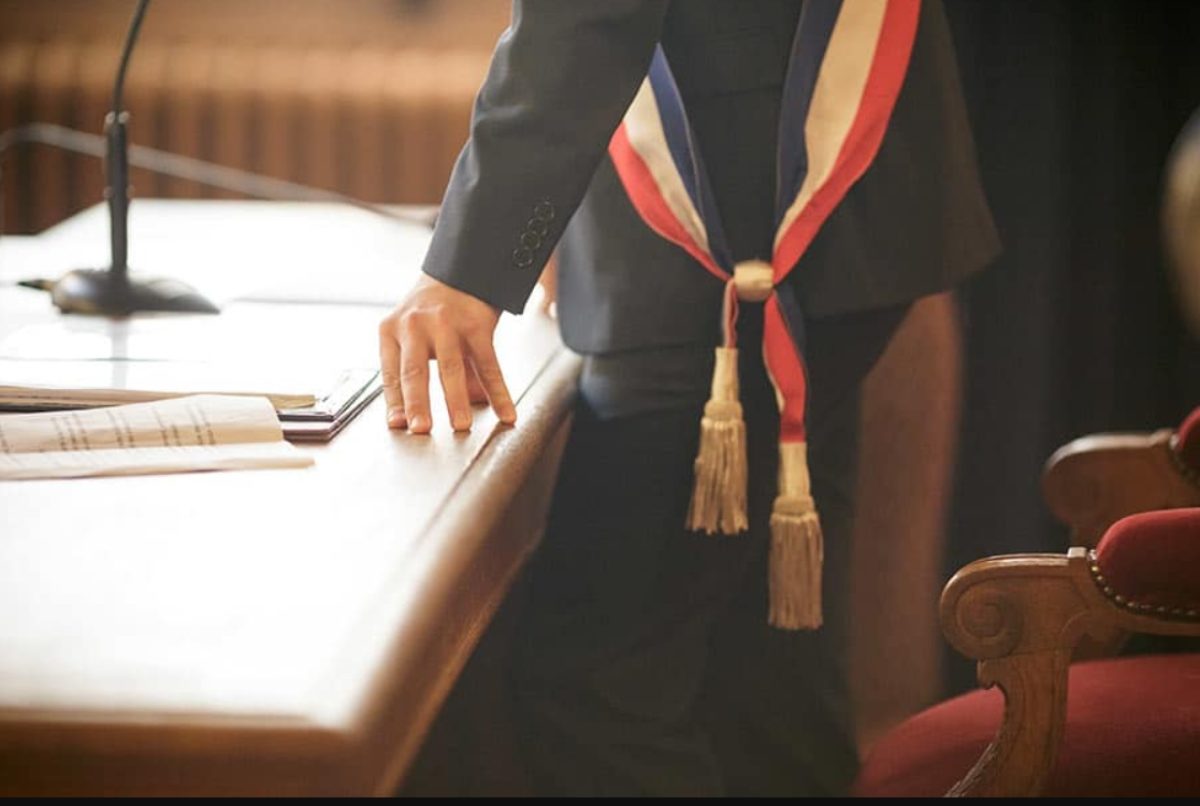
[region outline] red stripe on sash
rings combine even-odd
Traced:
[[[829,177],[824,185],[817,190],[781,240],[772,261],[776,269],[776,283],[792,270],[823,224],[851,187],[867,170],[878,151],[907,70],[920,12],[920,0],[889,0],[859,109]]]
[[[698,245],[687,232],[669,207],[643,158],[630,143],[624,121],[613,134],[609,149],[611,158],[630,200],[644,222],[659,235],[683,248],[707,270],[723,281],[727,281],[730,275],[717,266],[709,253]]]
[[[778,394],[782,399],[780,417],[780,443],[804,442],[806,438],[805,414],[807,383],[806,371],[797,346],[786,323],[776,295],[772,294],[764,304],[764,359],[773,384]]]

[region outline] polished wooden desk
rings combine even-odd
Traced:
[[[330,445],[303,448],[317,458],[314,468],[69,481],[0,482],[0,794],[390,794],[400,782],[440,705],[526,556],[537,543],[573,395],[578,362],[560,346],[553,322],[533,314],[502,320],[497,347],[518,407],[518,425],[505,429],[482,407],[470,433],[455,435],[438,409],[432,436],[418,437],[385,429],[382,399],[375,402]],[[257,336],[213,345],[245,357],[342,343],[366,364],[375,361],[376,322],[415,274],[423,236],[359,211],[311,205],[137,201],[132,222],[132,262],[193,282],[228,304],[220,322],[262,323]],[[153,343],[161,318],[122,324],[56,317],[44,295],[11,286],[14,279],[103,261],[104,214],[94,209],[33,239],[0,239],[0,340],[33,324],[68,328],[83,345]]]

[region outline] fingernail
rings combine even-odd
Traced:
[[[411,428],[410,430],[417,432],[424,432],[428,430],[430,426],[429,422],[426,416],[422,415],[415,415],[410,424]]]
[[[452,426],[455,431],[466,431],[470,429],[471,423],[470,418],[460,417],[453,418],[452,422]]]
[[[403,427],[405,420],[404,410],[399,407],[393,407],[388,412],[387,418],[389,426],[394,427]]]

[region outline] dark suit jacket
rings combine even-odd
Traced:
[[[801,4],[792,0],[516,0],[512,25],[501,39],[476,104],[470,138],[453,172],[424,271],[506,310],[520,311],[554,245],[560,242],[559,312],[566,343],[579,352],[597,354],[679,345],[710,345],[717,342],[721,287],[683,251],[650,231],[632,208],[606,154],[607,144],[646,72],[654,47],[662,41],[710,173],[725,228],[736,259],[769,256],[772,237],[776,140],[782,82]],[[999,247],[981,188],[944,13],[939,0],[925,0],[908,75],[877,160],[833,214],[792,275],[806,313],[821,316],[890,305],[942,290],[986,264]]]

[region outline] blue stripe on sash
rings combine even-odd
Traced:
[[[668,66],[664,51],[660,45],[656,49],[649,70],[650,84],[654,94],[669,152],[693,204],[699,210],[699,196],[697,190],[697,173],[692,162],[692,143],[689,135],[690,129],[680,96]]]
[[[703,220],[708,238],[709,252],[720,267],[731,272],[733,265],[732,255],[727,244],[706,169],[699,149],[693,140],[682,99],[668,65],[664,51],[660,45],[656,49],[649,71],[649,80],[658,107],[669,152],[691,201]]]
[[[787,210],[796,199],[807,173],[807,144],[805,138],[805,128],[815,87],[828,44],[842,6],[842,0],[805,0],[792,47],[788,74],[784,84],[778,144],[779,143],[776,212],[776,229],[780,225]]]
[[[803,314],[795,288],[795,280],[789,276],[776,286],[776,295],[793,343],[797,346],[800,355],[804,355],[806,347],[806,333]]]

